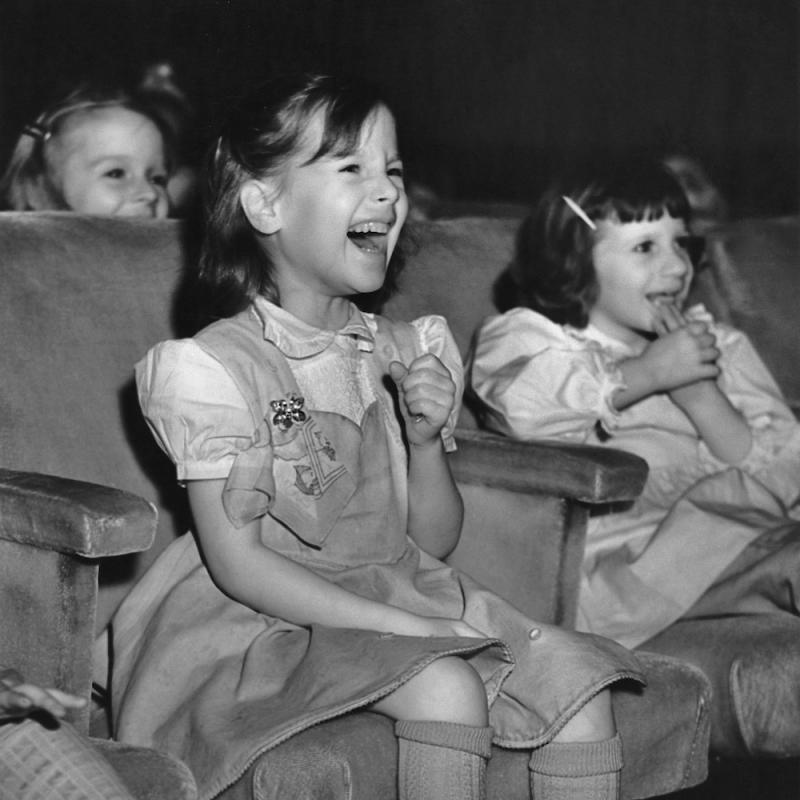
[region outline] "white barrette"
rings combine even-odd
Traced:
[[[567,196],[562,196],[562,198],[572,211],[582,220],[588,225],[590,229],[594,230],[598,229],[596,225],[589,217],[579,204]]]

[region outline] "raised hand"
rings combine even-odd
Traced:
[[[720,352],[716,345],[716,338],[705,321],[687,319],[674,304],[662,304],[654,325],[658,338],[651,342],[641,356],[642,364],[648,371],[655,386],[659,389],[671,392],[687,385],[706,380],[715,380],[719,373],[717,362]]]
[[[449,417],[455,403],[456,386],[448,370],[437,357],[431,354],[425,354],[418,357],[407,367],[395,360],[389,366],[390,376],[398,388],[400,410],[405,423],[406,436],[410,444],[424,444],[438,437]]]

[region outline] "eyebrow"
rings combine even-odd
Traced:
[[[126,164],[129,164],[135,160],[131,155],[115,154],[111,154],[109,155],[104,155],[91,160],[87,163],[89,167],[94,167],[102,165],[105,162],[122,162]],[[162,167],[166,168],[166,164],[163,162],[160,164],[156,163],[148,166],[155,167]]]

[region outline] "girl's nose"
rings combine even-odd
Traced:
[[[685,249],[676,245],[668,256],[665,267],[668,273],[683,276],[691,270],[691,262],[689,254]]]
[[[134,196],[137,201],[152,203],[158,199],[158,189],[148,178],[143,176],[136,183],[134,190]]]
[[[388,175],[382,174],[375,179],[372,197],[379,202],[383,202],[394,203],[398,199],[400,191],[396,184],[392,181]]]

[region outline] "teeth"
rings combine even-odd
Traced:
[[[363,234],[370,233],[387,234],[391,227],[386,223],[374,221],[369,221],[352,226],[347,233],[356,233]]]
[[[652,302],[657,303],[667,303],[674,302],[677,294],[671,293],[651,293],[647,295],[647,299]]]

